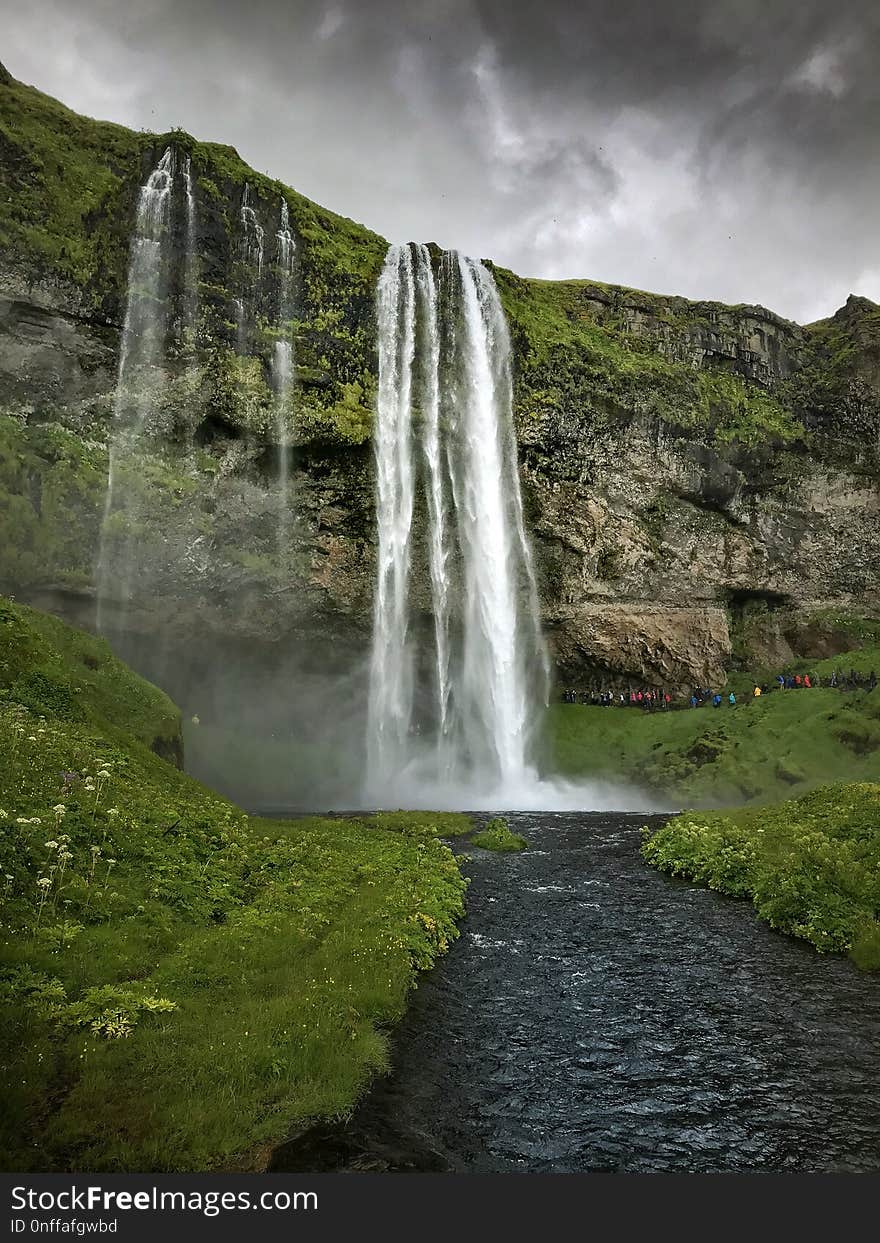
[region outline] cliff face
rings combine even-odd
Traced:
[[[138,490],[138,579],[126,626],[188,649],[227,644],[345,650],[356,665],[368,635],[375,570],[371,425],[376,379],[373,289],[386,247],[384,240],[249,169],[232,149],[197,142],[186,134],[144,135],[78,117],[53,101],[0,75],[0,587],[89,624],[126,283],[128,244],[139,186],[168,144],[192,166],[199,262],[199,312],[194,327],[184,324],[181,287],[172,285],[167,375],[145,466],[127,485]],[[878,439],[880,428],[880,309],[854,297],[832,319],[803,329],[759,307],[727,307],[583,282],[531,282],[495,268],[514,343],[517,430],[526,513],[535,546],[545,624],[565,683],[583,684],[590,678],[673,684],[716,683],[730,662],[774,661],[846,647],[853,620],[880,610]],[[271,242],[283,196],[296,242],[295,393],[285,419],[289,431],[292,511],[289,543],[277,543],[279,434],[270,378],[277,285],[271,250],[258,280],[242,259],[240,213],[246,185],[258,222]],[[236,298],[251,297],[246,357],[236,352]],[[185,241],[179,201],[173,234],[182,272]]]

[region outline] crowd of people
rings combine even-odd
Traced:
[[[707,705],[717,709],[723,706],[736,707],[739,699],[733,690],[723,692],[705,687],[693,688],[690,694],[676,698],[666,688],[645,687],[625,690],[594,687],[588,690],[565,689],[560,697],[564,703],[609,707],[629,707],[651,712],[682,707],[698,708]],[[824,677],[814,673],[779,673],[770,684],[755,681],[751,692],[746,698],[757,699],[773,691],[808,690],[821,687],[842,690],[873,690],[877,684],[876,671],[865,674],[851,668],[848,673],[839,669]]]

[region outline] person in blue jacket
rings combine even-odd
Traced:
[[[712,701],[715,708],[719,707],[721,703],[721,695],[717,692],[713,697]]]

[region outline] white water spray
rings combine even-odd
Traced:
[[[440,296],[427,247],[407,246],[390,249],[378,287],[379,388],[375,442],[379,563],[375,602],[368,741],[368,798],[380,804],[451,798],[470,807],[536,780],[532,752],[533,735],[546,694],[546,661],[537,612],[537,594],[522,517],[512,422],[509,343],[505,320],[492,278],[483,266],[460,255],[446,256]],[[414,633],[411,582],[422,568],[414,564],[413,522],[418,464],[424,481],[427,555],[433,625],[430,684],[424,689],[424,626]]]
[[[290,229],[288,203],[281,198],[279,228],[276,234],[278,279],[277,324],[280,336],[275,341],[273,356],[273,375],[276,398],[276,435],[279,459],[279,544],[282,548],[286,542],[288,519],[289,491],[289,443],[290,439],[289,420],[289,399],[293,388],[294,374],[294,359],[290,320],[293,315],[293,267],[295,251],[295,241]]]
[[[240,212],[241,231],[240,256],[244,271],[242,296],[235,299],[236,313],[236,345],[239,355],[247,352],[249,333],[249,311],[251,316],[260,290],[264,257],[265,232],[251,204],[251,193],[249,183],[245,183]]]
[[[128,460],[136,455],[150,415],[155,408],[164,377],[162,370],[167,319],[167,298],[168,267],[171,256],[170,216],[173,182],[173,155],[169,147],[142,187],[138,199],[134,231],[130,247],[127,302],[121,341],[113,422],[109,450],[109,468],[97,572],[97,624],[100,631],[106,627],[108,600],[124,615],[130,599],[133,579],[136,540],[130,529],[132,514],[126,512],[127,490],[120,479]]]
[[[408,593],[411,531],[414,499],[411,420],[412,371],[415,346],[415,294],[411,248],[407,246],[390,248],[379,280],[377,294],[379,378],[375,440],[378,531],[378,557],[370,688],[368,741],[368,796],[383,801],[385,788],[405,771],[408,761],[413,708],[413,660],[409,640],[409,604]]]
[[[198,305],[198,265],[196,203],[193,188],[192,178],[191,157],[187,155],[184,166],[184,183],[186,202],[184,280],[184,326],[190,335],[189,347],[194,346],[194,337],[197,325]]]

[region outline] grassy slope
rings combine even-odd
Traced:
[[[864,783],[824,787],[800,798],[770,807],[729,813],[688,813],[674,819],[646,838],[642,851],[647,861],[667,872],[707,885],[729,895],[751,899],[759,916],[776,929],[805,939],[821,952],[848,952],[862,969],[880,970],[880,785]]]
[[[623,777],[692,807],[786,798],[827,781],[870,781],[880,779],[880,689],[873,692],[815,689],[808,691],[773,692],[753,703],[746,694],[734,710],[727,706],[651,714],[636,710],[559,704],[551,709],[550,726],[555,768],[565,775]],[[822,677],[835,669],[880,670],[880,648],[872,646],[812,665]]]
[[[429,966],[455,935],[465,886],[456,863],[435,833],[468,827],[461,817],[399,814],[371,822],[308,820],[292,823],[252,820],[162,759],[150,747],[177,739],[177,713],[170,701],[115,660],[104,643],[5,600],[0,610],[0,817],[2,1072],[7,1087],[0,1131],[3,1169],[200,1169],[259,1161],[259,1149],[307,1119],[346,1111],[388,1054],[384,1031],[401,1013],[418,970]],[[50,880],[41,909],[39,878]]]

